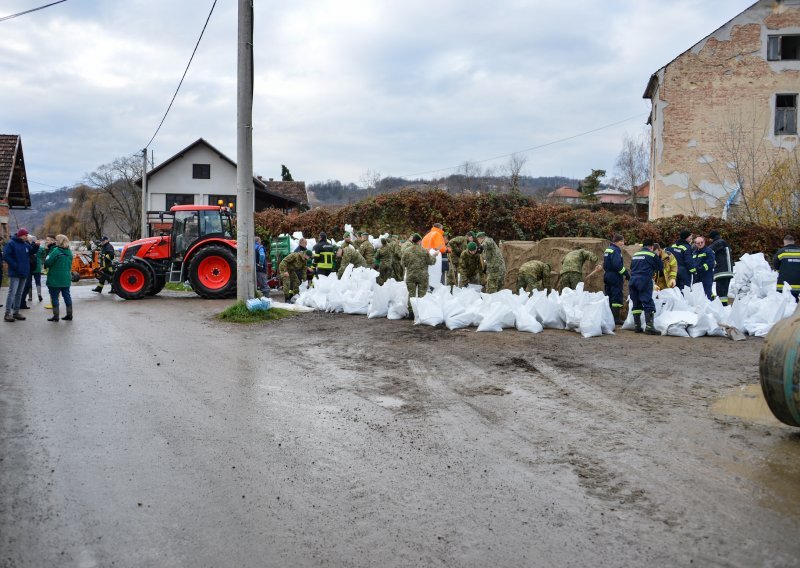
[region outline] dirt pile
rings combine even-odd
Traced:
[[[549,263],[552,268],[550,285],[556,288],[561,271],[561,264],[567,253],[577,248],[583,248],[597,255],[598,259],[602,263],[603,254],[608,245],[608,241],[603,239],[589,238],[548,238],[537,241],[504,241],[501,245],[501,249],[506,265],[505,287],[515,291],[518,271],[521,265],[529,260],[539,260]],[[602,270],[587,279],[588,275],[595,267],[588,262],[584,265],[585,291],[603,291],[604,287]],[[632,255],[641,247],[633,246],[627,246],[622,249],[625,266],[629,267]]]

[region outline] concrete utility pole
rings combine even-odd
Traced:
[[[147,153],[147,148],[142,149],[143,161],[142,182],[141,203],[141,233],[140,238],[144,238],[148,236],[147,232],[148,228],[147,219],[147,170],[148,166]]]
[[[239,0],[238,9],[237,133],[237,300],[244,301],[255,296],[254,243],[254,193],[252,147],[253,58],[253,0]]]

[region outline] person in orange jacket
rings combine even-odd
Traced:
[[[423,237],[421,245],[424,248],[429,250],[432,249],[438,250],[441,254],[445,254],[447,251],[447,240],[443,230],[443,227],[441,223],[435,223],[429,232]]]

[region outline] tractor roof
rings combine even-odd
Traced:
[[[222,208],[220,206],[208,205],[177,205],[170,208],[170,212],[183,211],[206,211],[213,210],[218,211]]]

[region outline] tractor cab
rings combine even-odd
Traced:
[[[227,209],[215,206],[206,206],[185,205],[172,207],[170,211],[173,216],[171,235],[172,250],[170,256],[173,261],[182,261],[188,251],[192,249],[194,244],[201,240],[214,237],[229,239],[233,239],[233,229],[231,215]]]

